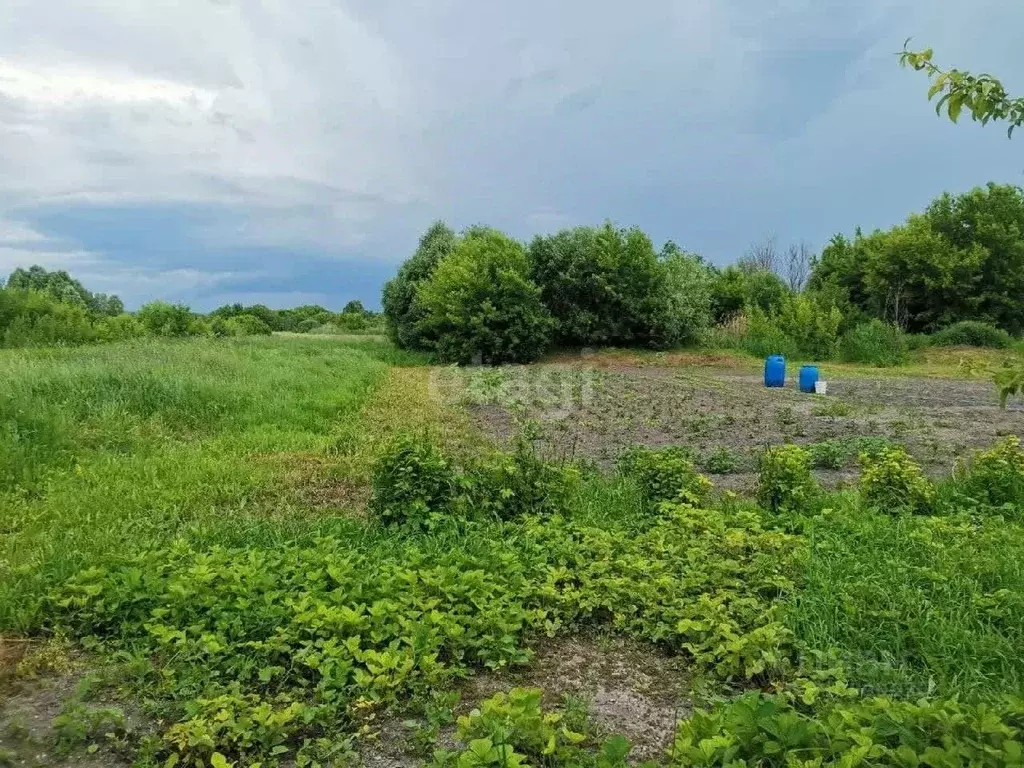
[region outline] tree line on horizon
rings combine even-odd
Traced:
[[[349,301],[339,313],[319,305],[307,305],[285,309],[272,309],[262,304],[244,305],[237,303],[222,306],[206,314],[193,312],[187,305],[158,301],[147,302],[135,312],[127,312],[119,296],[92,293],[64,270],[52,271],[36,265],[26,268],[15,268],[5,283],[0,282],[0,347],[67,345],[119,341],[149,336],[166,337],[209,337],[267,335],[275,331],[317,334],[369,332],[380,329],[380,314],[367,310],[359,300]]]
[[[526,245],[491,227],[473,227],[458,235],[442,221],[430,226],[413,254],[384,287],[382,302],[389,335],[402,348],[432,352],[443,362],[500,364],[535,360],[549,348],[601,346],[663,348],[683,345],[736,346],[756,354],[783,353],[811,359],[843,359],[881,364],[899,363],[924,334],[934,334],[938,343],[970,343],[1004,347],[1024,331],[1024,191],[1017,186],[991,184],[960,195],[942,194],[921,213],[890,229],[834,236],[818,256],[801,243],[782,252],[771,238],[755,245],[736,263],[720,269],[669,241],[659,250],[642,230],[618,228],[609,222],[600,227],[579,227],[539,236]]]
[[[900,363],[926,333],[940,343],[966,343],[1005,347],[1024,331],[1024,192],[1017,186],[991,184],[960,195],[942,194],[922,212],[887,230],[834,236],[819,255],[802,243],[781,250],[772,238],[755,244],[736,263],[720,268],[668,241],[659,250],[639,228],[576,227],[520,242],[495,229],[474,226],[458,235],[442,221],[432,225],[382,293],[383,314],[369,312],[356,300],[337,313],[316,305],[277,310],[261,305],[227,304],[205,315],[183,305],[154,301],[129,314],[118,297],[92,293],[66,272],[33,267],[15,270],[0,291],[0,347],[116,341],[141,336],[232,336],[278,332],[319,333],[386,331],[400,348],[430,352],[443,362],[496,364],[534,360],[551,348],[596,347],[666,348],[690,345],[741,349],[756,355],[778,353],[809,359],[840,359],[884,365]]]

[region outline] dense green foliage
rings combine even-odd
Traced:
[[[710,270],[697,258],[668,243],[659,258],[650,239],[638,229],[619,229],[607,222],[601,229],[581,227],[534,239],[529,248],[531,278],[540,287],[543,301],[556,320],[555,343],[572,346],[659,346],[696,340],[709,321],[712,279]]]
[[[996,766],[1020,765],[1022,758],[1021,740],[1024,736],[1024,700],[1012,699],[993,705],[965,705],[954,699],[915,702],[897,701],[882,697],[850,702],[842,701],[813,714],[782,698],[753,692],[721,705],[710,712],[700,712],[680,724],[671,753],[670,765],[691,768],[723,768],[735,766],[760,766],[764,768],[792,768],[796,766],[873,766],[899,768],[910,766]]]
[[[529,278],[529,265],[526,253],[521,244],[494,230],[480,230],[460,239],[452,253],[441,261],[428,279],[417,289],[416,304],[424,314],[418,325],[441,361],[465,364],[472,362],[494,364],[535,361],[547,346],[553,324],[552,318],[541,300],[540,291]]]
[[[898,327],[875,318],[865,323],[859,324],[847,331],[840,340],[840,358],[845,362],[869,364],[881,367],[895,366],[905,363],[909,357],[909,346],[906,336]]]
[[[637,446],[626,452],[619,460],[619,471],[636,482],[646,502],[651,509],[657,509],[663,502],[699,505],[705,501],[711,488],[710,483],[696,471],[690,454],[683,449],[676,447],[653,449]]]
[[[968,346],[999,349],[1004,349],[1010,347],[1013,341],[1011,336],[1005,331],[988,324],[976,321],[962,321],[942,329],[931,337],[930,342],[936,346]]]
[[[755,268],[751,264],[729,265],[718,274],[713,284],[711,306],[715,321],[719,323],[725,322],[751,308],[755,308],[765,314],[771,314],[778,310],[789,291],[783,281],[775,273],[768,270]]]
[[[383,312],[386,319],[389,336],[400,348],[416,350],[427,349],[430,340],[423,327],[424,312],[419,304],[417,296],[420,285],[429,279],[441,261],[455,250],[458,241],[453,231],[440,221],[434,223],[423,236],[415,253],[401,265],[395,278],[384,285],[382,297]]]
[[[780,445],[765,450],[760,461],[757,495],[758,501],[767,509],[774,512],[803,512],[813,510],[822,491],[811,474],[811,455],[802,447],[795,445]]]
[[[910,457],[904,448],[897,446],[887,446],[874,453],[866,453],[861,456],[863,471],[860,482],[861,493],[865,504],[881,512],[893,514],[906,513],[927,514],[932,511],[935,498],[935,489],[924,475],[921,469]]]
[[[113,295],[95,294],[85,289],[83,285],[63,270],[50,272],[37,264],[26,269],[16,268],[7,279],[6,288],[19,291],[32,291],[44,294],[61,303],[79,307],[94,315],[115,316],[124,313],[124,307],[119,297]]]
[[[858,232],[852,241],[838,236],[824,250],[811,278],[812,290],[836,285],[846,292],[851,302],[869,315],[896,323],[908,330],[933,332],[959,321],[976,320],[992,324],[1010,333],[1020,334],[1024,326],[1024,191],[1014,186],[992,184],[958,196],[945,194],[933,201],[923,214],[912,215],[904,225],[866,235]]]

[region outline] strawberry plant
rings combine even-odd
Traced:
[[[820,487],[811,474],[811,458],[806,450],[796,445],[781,445],[766,449],[761,458],[757,494],[758,501],[771,512],[783,512],[806,511],[813,507],[820,495]]]
[[[861,496],[865,504],[877,510],[890,513],[928,514],[933,510],[935,498],[935,488],[924,475],[920,467],[910,458],[905,449],[899,446],[891,446],[882,449],[876,454],[862,454],[861,459],[863,470],[860,481]]]

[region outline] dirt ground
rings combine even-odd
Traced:
[[[622,364],[595,366],[584,363],[516,367],[466,375],[461,400],[477,426],[500,442],[508,442],[526,420],[540,425],[544,453],[562,459],[588,459],[607,470],[629,445],[688,447],[720,487],[744,490],[753,486],[757,455],[765,446],[786,442],[807,444],[867,437],[882,438],[904,444],[932,477],[948,474],[959,459],[1007,434],[1024,435],[1024,404],[1017,402],[1001,410],[993,385],[988,380],[927,377],[831,375],[826,365],[821,376],[829,382],[827,396],[800,394],[792,384],[783,389],[764,389],[761,375],[721,364],[699,365],[685,361],[681,364]],[[853,450],[843,466],[818,472],[824,484],[834,487],[857,477],[856,454]],[[711,457],[729,457],[733,466],[723,471]]]
[[[616,734],[624,735],[633,746],[629,760],[635,763],[662,757],[670,746],[677,721],[688,716],[692,711],[689,697],[691,679],[682,658],[669,656],[650,646],[611,636],[562,638],[541,643],[531,664],[497,672],[479,674],[467,680],[460,690],[460,700],[455,710],[456,716],[466,714],[497,693],[520,687],[544,689],[543,706],[546,712],[561,708],[571,699],[586,709],[597,740]],[[363,750],[362,761],[367,768],[410,768],[423,764],[423,759],[411,754],[408,731],[397,718],[382,724],[377,739]],[[454,725],[442,730],[437,743],[442,747],[456,747]]]

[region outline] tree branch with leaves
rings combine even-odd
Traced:
[[[1024,98],[1009,96],[1001,81],[988,74],[974,74],[956,69],[945,70],[934,63],[932,48],[914,52],[907,47],[910,42],[908,38],[899,57],[900,65],[925,72],[932,82],[928,94],[929,101],[939,96],[935,112],[941,115],[944,108],[951,122],[957,122],[964,109],[969,111],[973,120],[986,124],[991,121],[1008,122],[1008,136],[1012,136],[1014,129],[1024,124]]]

